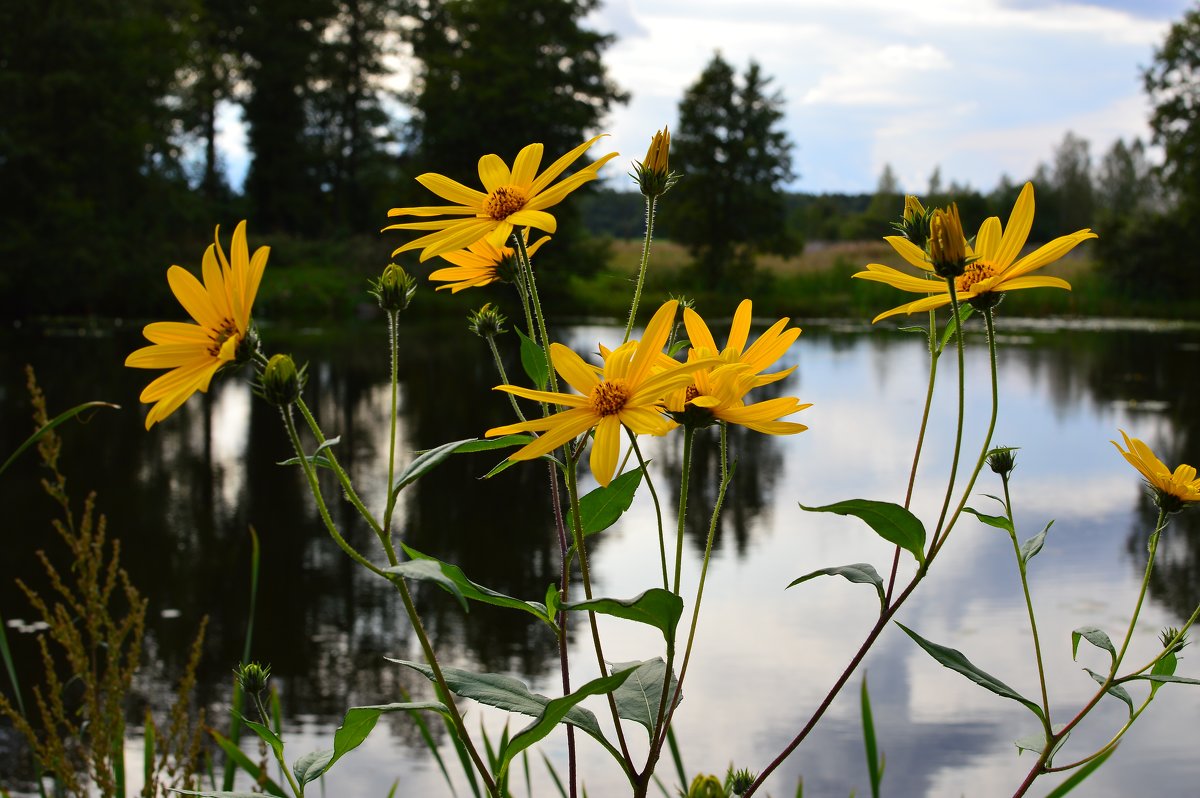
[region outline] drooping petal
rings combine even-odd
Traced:
[[[606,487],[611,481],[615,472],[620,452],[620,443],[621,423],[616,415],[602,417],[597,425],[589,463],[591,471],[598,484]]]
[[[513,225],[533,227],[551,234],[556,232],[556,218],[547,212],[525,208],[510,215],[506,220]]]

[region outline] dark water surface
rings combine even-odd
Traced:
[[[33,363],[54,411],[98,398],[125,406],[65,428],[65,467],[75,499],[94,489],[134,582],[151,599],[147,649],[156,662],[136,684],[140,696],[163,703],[201,615],[211,617],[200,695],[219,712],[243,644],[249,595],[250,524],[260,533],[263,556],[253,656],[271,663],[282,695],[289,757],[327,746],[345,707],[401,700],[401,687],[422,696],[427,687],[383,657],[420,658],[399,602],[390,587],[354,566],[328,538],[297,469],[275,465],[291,454],[276,411],[251,396],[244,378],[225,378],[147,434],[136,396],[152,373],[122,368],[123,356],[141,344],[139,329],[11,329],[0,336],[0,447],[6,456],[30,431],[21,366]],[[886,574],[892,549],[850,519],[805,513],[798,508],[857,497],[902,501],[928,372],[922,337],[858,327],[812,324],[787,357],[798,369],[778,390],[815,404],[797,417],[812,429],[783,439],[736,431],[731,438],[738,474],[722,519],[677,727],[687,770],[723,773],[730,763],[758,771],[801,726],[869,629],[878,605],[870,588],[826,578],[785,590],[792,578],[822,567],[868,561]],[[1070,630],[1093,624],[1121,637],[1140,581],[1153,513],[1138,478],[1108,442],[1122,428],[1148,442],[1168,463],[1200,461],[1200,397],[1196,366],[1200,330],[1183,327],[1035,327],[1001,320],[1001,413],[995,443],[1021,447],[1012,489],[1022,539],[1055,520],[1044,550],[1030,567],[1057,722],[1067,720],[1095,687],[1080,666],[1102,669],[1105,655],[1088,650],[1071,659]],[[940,667],[895,628],[884,635],[866,662],[889,796],[1008,796],[1033,760],[1018,756],[1011,741],[1038,728],[1029,712]],[[402,494],[400,512],[406,543],[461,566],[474,580],[511,595],[539,601],[558,573],[544,466],[530,464],[481,480],[500,457],[486,453],[453,458]],[[1008,537],[968,518],[899,619],[926,637],[954,647],[1028,697],[1038,694],[1024,609]],[[310,365],[309,401],[370,508],[381,508],[385,497],[389,393],[383,332],[265,331],[270,352],[289,348]],[[470,437],[510,418],[485,346],[455,322],[443,328],[408,327],[402,333],[400,452]],[[1195,795],[1200,789],[1200,692],[1169,685],[1083,795]],[[557,689],[554,637],[526,617],[475,606],[465,617],[447,594],[421,589],[417,600],[445,663],[515,675],[547,694]],[[39,490],[35,458],[27,455],[0,482],[7,519],[0,568],[0,608],[27,684],[38,671],[27,603],[12,583],[17,575],[37,584],[36,549],[62,554],[47,525],[54,506]],[[862,670],[804,746],[769,782],[774,795],[792,795],[799,776],[812,796],[867,793],[857,696]],[[399,796],[448,793],[408,719],[390,716],[328,779],[326,795],[381,796],[400,778]],[[1200,598],[1200,514],[1184,514],[1169,526],[1129,663],[1152,657],[1159,627],[1182,623]],[[597,592],[631,597],[661,579],[652,506],[644,489],[622,523],[590,541]],[[944,488],[953,431],[955,358],[947,354],[913,507],[931,526]],[[694,586],[716,480],[715,443],[702,439],[697,446],[684,580]],[[986,348],[978,331],[968,340],[966,461],[975,458],[989,406]],[[656,632],[626,623],[602,622],[609,661],[643,660],[663,654]],[[1121,725],[1125,705],[1110,698],[1075,735],[1060,760],[1089,753]],[[582,771],[592,796],[625,795],[619,771],[597,745],[581,742]],[[676,503],[681,438],[672,436],[646,446],[663,503]],[[584,353],[619,341],[620,330],[576,325],[557,336]],[[370,550],[370,533],[327,483],[335,516],[362,550]],[[576,684],[595,674],[589,639],[577,633],[571,642]],[[502,715],[472,706],[467,724],[500,733]],[[557,733],[540,747],[565,772],[565,745]],[[537,756],[534,795],[551,794]],[[975,492],[999,493],[999,483],[986,471]],[[11,775],[11,750],[0,745],[0,778]],[[1179,674],[1200,677],[1186,648]],[[139,747],[130,741],[130,772],[141,772]],[[985,513],[998,509],[981,495],[971,503]]]

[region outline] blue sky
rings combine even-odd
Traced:
[[[872,192],[886,163],[891,165],[905,191],[923,193],[937,166],[945,184],[952,180],[989,191],[1003,174],[1017,181],[1029,178],[1069,130],[1089,140],[1095,161],[1118,139],[1147,138],[1149,109],[1139,77],[1170,25],[1192,5],[1188,0],[1092,0],[1086,3],[1039,0],[605,0],[587,23],[618,38],[605,57],[612,78],[633,95],[630,103],[613,111],[603,127],[624,163],[643,156],[651,134],[665,124],[676,128],[678,100],[717,50],[741,72],[753,57],[786,99],[785,127],[795,144],[794,163],[798,178],[788,188],[809,192]],[[243,132],[231,107],[223,117],[222,148],[234,183],[241,184],[247,161]],[[625,169],[607,168],[607,181],[623,188]]]
[[[891,165],[907,191],[923,192],[935,167],[940,167],[944,183],[954,179],[988,191],[1004,173],[1017,180],[1029,177],[1069,130],[1089,140],[1095,160],[1118,138],[1148,137],[1148,106],[1141,87],[1140,69],[1149,64],[1168,27],[1191,5],[1187,0],[1099,0],[1071,3],[1017,0],[608,0],[591,20],[596,28],[619,36],[605,59],[615,80],[634,94],[631,103],[612,114],[606,126],[622,156],[641,158],[650,132],[664,124],[676,124],[678,100],[716,51],[742,71],[752,57],[771,75],[786,101],[786,127],[796,145],[795,166],[800,177],[790,188],[809,191],[872,191],[885,164]]]

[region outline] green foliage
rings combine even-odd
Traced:
[[[633,669],[632,674],[613,694],[619,717],[637,722],[645,728],[653,740],[657,728],[657,714],[662,701],[663,686],[666,681],[669,697],[676,694],[678,683],[675,674],[671,673],[668,682],[665,662],[660,657],[642,662],[614,663],[612,669],[614,673]]]
[[[677,595],[662,588],[651,588],[630,599],[619,599],[600,597],[567,604],[562,607],[564,610],[589,611],[653,626],[661,631],[668,642],[674,640],[674,634],[683,610],[683,600]]]
[[[1172,25],[1163,43],[1155,52],[1153,62],[1143,73],[1143,84],[1153,107],[1150,123],[1155,143],[1163,147],[1165,157],[1164,172],[1167,181],[1178,193],[1187,213],[1194,218],[1200,213],[1200,8],[1194,7],[1185,13],[1182,19]]]
[[[882,607],[885,602],[884,588],[882,579],[874,567],[866,563],[858,563],[850,565],[822,568],[797,578],[786,586],[789,588],[820,576],[833,575],[841,576],[851,582],[856,583],[872,584],[876,589]]]
[[[925,563],[924,547],[926,532],[920,520],[904,507],[891,503],[860,499],[854,499],[820,507],[810,507],[800,504],[801,509],[811,512],[826,512],[857,517],[865,522],[882,538],[901,547],[912,554],[918,563]]]
[[[584,535],[591,535],[606,529],[616,522],[631,505],[644,473],[644,469],[640,467],[622,473],[605,486],[599,486],[580,498],[580,516]],[[573,533],[575,528],[574,516],[570,515],[569,522]]]
[[[739,80],[732,66],[716,53],[693,85],[689,87],[679,105],[679,125],[672,142],[672,167],[684,176],[662,203],[661,221],[667,236],[688,246],[696,259],[697,277],[705,288],[745,288],[750,282],[758,250],[785,254],[797,252],[800,244],[788,229],[782,186],[794,178],[791,155],[792,145],[781,125],[784,114],[782,93],[770,91],[771,80],[753,60]]]

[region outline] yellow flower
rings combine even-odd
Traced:
[[[1005,291],[1038,287],[1055,287],[1070,290],[1070,284],[1060,278],[1028,275],[1060,258],[1084,240],[1097,238],[1088,228],[1055,239],[1023,257],[1018,258],[1028,236],[1034,216],[1033,186],[1026,182],[1015,204],[1007,225],[1003,230],[998,217],[990,217],[981,225],[973,248],[965,243],[966,255],[969,261],[963,274],[955,278],[956,295],[964,302],[977,298],[984,302],[993,302]],[[890,236],[885,238],[907,262],[929,273],[929,277],[918,277],[881,264],[867,264],[867,271],[856,273],[852,277],[886,283],[905,291],[930,295],[879,314],[873,322],[898,314],[930,310],[951,303],[945,280],[931,279],[933,269],[925,252],[901,236]]]
[[[543,155],[543,144],[537,143],[524,147],[517,156],[511,170],[497,154],[484,155],[479,161],[478,172],[485,191],[474,190],[437,173],[427,173],[416,178],[422,185],[455,205],[394,208],[388,211],[388,216],[447,216],[451,218],[391,225],[383,229],[434,230],[400,247],[392,255],[414,249],[422,249],[420,260],[465,248],[484,238],[496,248],[503,246],[514,227],[530,226],[552,234],[556,229],[556,219],[544,210],[556,204],[581,185],[596,178],[598,169],[618,153],[609,153],[553,186],[552,182],[602,137],[596,136],[561,157],[540,174],[536,174]]]
[[[596,430],[590,461],[592,474],[600,485],[608,485],[614,476],[620,451],[620,433],[622,425],[639,434],[664,435],[677,425],[663,415],[663,398],[665,394],[690,382],[691,372],[709,363],[701,361],[655,372],[654,367],[671,330],[677,302],[671,299],[658,310],[647,327],[641,341],[631,341],[604,355],[604,366],[598,371],[567,347],[556,343],[550,346],[551,360],[557,372],[578,394],[537,391],[511,385],[500,385],[496,389],[526,398],[570,408],[547,417],[489,429],[485,434],[490,437],[518,432],[541,432],[541,436],[511,455],[510,460],[534,459],[559,447],[592,429]]]
[[[186,269],[172,265],[167,274],[172,293],[197,323],[159,322],[146,325],[143,335],[153,343],[130,354],[124,364],[130,368],[172,369],[154,380],[141,392],[140,401],[154,404],[145,418],[146,429],[170,415],[196,391],[206,392],[213,377],[221,367],[235,359],[238,348],[249,334],[251,310],[268,257],[269,247],[261,247],[250,257],[245,234],[246,221],[242,221],[234,231],[229,260],[220,245],[218,226],[213,243],[205,251],[202,262],[203,284]]]
[[[1155,494],[1160,507],[1167,512],[1172,512],[1182,509],[1184,505],[1200,501],[1200,479],[1197,479],[1197,470],[1193,466],[1181,464],[1172,472],[1159,460],[1145,443],[1139,439],[1130,438],[1122,429],[1121,433],[1127,450],[1122,448],[1117,442],[1111,441],[1122,455],[1145,479]]]
[[[455,265],[454,266],[437,270],[430,274],[429,280],[446,282],[446,285],[439,286],[437,290],[450,289],[454,294],[467,288],[484,286],[504,278],[499,267],[507,261],[513,261],[516,251],[510,247],[496,247],[485,238],[473,243],[464,250],[441,254],[441,258]],[[551,237],[545,236],[527,247],[527,254],[531,257]],[[528,227],[521,233],[528,242]]]
[[[719,348],[712,334],[700,315],[690,308],[684,308],[684,321],[692,351],[689,355],[689,360],[693,357],[717,358],[724,363],[741,363],[751,367],[753,374],[757,375],[755,385],[763,385],[783,379],[794,371],[794,367],[776,373],[764,375],[760,373],[776,362],[795,341],[801,333],[801,328],[785,329],[790,319],[786,318],[780,319],[768,329],[751,345],[747,347],[752,317],[752,301],[745,298],[735,312],[725,347]]]
[[[724,364],[711,370],[701,369],[693,374],[693,383],[668,395],[665,406],[676,418],[684,423],[700,419],[696,426],[703,426],[720,421],[740,425],[762,433],[776,435],[795,434],[808,430],[807,426],[794,422],[778,421],[783,417],[810,407],[811,403],[801,404],[797,397],[780,397],[746,405],[744,398],[750,390],[762,384],[761,377],[755,374],[750,366],[743,364]]]

